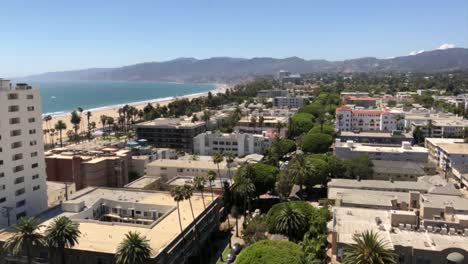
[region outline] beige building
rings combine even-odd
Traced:
[[[16,223],[19,218],[26,216],[34,216],[47,209],[46,167],[44,161],[44,152],[41,110],[41,99],[39,91],[24,83],[13,84],[6,80],[0,79],[0,210],[2,214],[0,218],[0,228]]]
[[[76,192],[76,188],[75,183],[69,182],[59,182],[47,181],[47,189],[48,205],[49,207],[53,207],[58,205],[63,201],[65,201],[70,197]]]
[[[160,188],[160,182],[161,178],[159,177],[145,176],[143,176],[129,183],[124,186],[125,188],[134,189],[154,190],[159,190]]]
[[[372,160],[373,166],[373,180],[385,180],[408,181],[417,181],[418,177],[426,175],[432,175],[436,173],[436,170],[434,165],[427,163],[420,163],[405,161],[374,160]]]
[[[191,198],[191,206],[187,199],[177,204],[168,192],[88,187],[76,193],[74,197],[41,216],[41,234],[49,226],[56,217],[67,216],[74,222],[78,223],[81,235],[73,248],[66,250],[66,264],[79,264],[86,263],[91,264],[114,263],[116,250],[128,232],[138,232],[146,237],[151,248],[151,259],[146,263],[153,264],[173,264],[186,263],[189,257],[195,254],[209,237],[212,231],[217,230],[219,223],[219,200],[216,195],[213,201],[210,196],[205,195],[204,202],[199,194],[194,194]],[[59,263],[59,259],[54,259],[54,255],[49,255],[49,248],[34,248],[33,253],[35,263]],[[25,258],[21,256],[2,255],[0,259],[0,263],[4,263]],[[1,230],[0,235],[0,244],[13,235],[10,230]],[[178,212],[180,212],[180,223],[179,221]],[[192,209],[195,219],[193,220]]]
[[[236,132],[245,133],[262,134],[264,130],[269,130],[279,132],[279,137],[285,137],[287,133],[287,125],[289,121],[289,117],[275,116],[263,116],[263,123],[260,124],[259,121],[260,118],[255,116],[245,116],[239,120],[237,125],[234,129]]]

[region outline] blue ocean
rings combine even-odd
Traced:
[[[45,114],[51,114],[55,115],[72,111],[79,107],[87,110],[130,103],[141,102],[156,99],[165,99],[173,97],[205,92],[216,89],[215,85],[207,84],[183,84],[171,83],[149,82],[123,82],[101,81],[58,81],[54,82],[32,81],[23,81],[40,89],[42,100],[42,112]]]

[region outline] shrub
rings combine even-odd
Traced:
[[[299,263],[299,258],[302,252],[299,245],[288,241],[284,241],[262,240],[251,245],[241,252],[234,264],[294,264]]]
[[[306,152],[313,153],[322,153],[327,152],[333,140],[332,136],[326,134],[316,133],[312,133],[305,135],[302,141],[302,150]]]
[[[275,205],[268,211],[266,220],[269,233],[278,233],[276,229],[277,218],[283,208],[289,206],[296,209],[304,215],[307,219],[307,223],[302,230],[300,230],[298,234],[294,236],[301,239],[305,232],[308,231],[310,220],[314,213],[314,208],[309,203],[302,201],[293,201],[289,202],[285,202],[281,203]]]

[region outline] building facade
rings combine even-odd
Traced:
[[[306,104],[307,102],[307,98],[300,96],[287,96],[283,97],[275,97],[273,101],[273,105],[278,108],[300,108]]]
[[[135,125],[136,134],[138,138],[142,138],[148,140],[148,143],[157,147],[170,148],[174,148],[191,153],[193,150],[193,138],[197,135],[206,131],[206,127],[205,122],[200,121],[194,122],[178,118],[159,118],[151,121]]]
[[[206,155],[210,156],[216,153],[229,153],[241,157],[251,154],[262,154],[272,143],[272,139],[263,136],[263,135],[244,133],[233,133],[229,134],[206,132],[201,134],[200,134],[194,138],[194,153],[200,155]]]
[[[14,85],[7,80],[0,79],[0,209],[3,213],[0,217],[0,227],[4,227],[10,224],[16,223],[19,218],[26,216],[34,216],[47,209],[47,196],[46,175],[44,159],[44,153],[41,111],[41,100],[39,91],[26,84],[19,83]]]
[[[404,127],[404,122],[405,116],[403,112],[386,109],[359,109],[349,106],[343,106],[336,109],[336,116],[335,127],[337,131],[381,131],[390,132],[394,130],[402,130]]]

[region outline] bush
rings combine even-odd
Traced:
[[[277,233],[276,226],[278,216],[283,208],[289,205],[294,209],[296,209],[302,213],[306,217],[308,222],[299,233],[294,236],[301,239],[305,232],[307,232],[309,227],[309,223],[311,219],[314,214],[314,208],[309,203],[302,201],[293,201],[289,202],[285,202],[281,203],[275,205],[268,211],[266,220],[269,233]]]
[[[235,264],[294,264],[299,263],[299,258],[302,252],[300,246],[292,242],[286,241],[282,241],[264,240],[255,243],[249,246],[239,254]]]
[[[256,217],[249,220],[247,225],[246,226],[242,231],[242,235],[244,240],[247,244],[251,244],[257,242],[261,240],[266,240],[267,238],[265,234],[267,232],[267,228],[266,223],[264,220],[264,215],[259,216],[261,217]]]
[[[332,136],[326,134],[316,133],[312,133],[305,135],[302,141],[302,150],[306,152],[313,153],[322,153],[327,152],[333,140]]]
[[[237,182],[240,176],[248,166],[251,170],[251,175],[247,175],[252,181],[255,186],[256,190],[256,194],[259,195],[266,193],[268,191],[274,190],[275,186],[276,178],[279,173],[279,169],[277,167],[261,163],[257,163],[255,164],[251,164],[245,165],[238,169],[234,177],[234,181]]]
[[[312,114],[306,113],[297,113],[292,117],[291,122],[291,130],[290,132],[292,136],[298,136],[304,133],[306,133],[313,127],[314,123],[314,117]]]
[[[323,127],[323,134],[327,134],[333,136],[335,135],[335,130],[333,125],[329,124],[324,124]],[[320,124],[316,123],[313,128],[309,130],[308,134],[318,133],[322,133]]]

